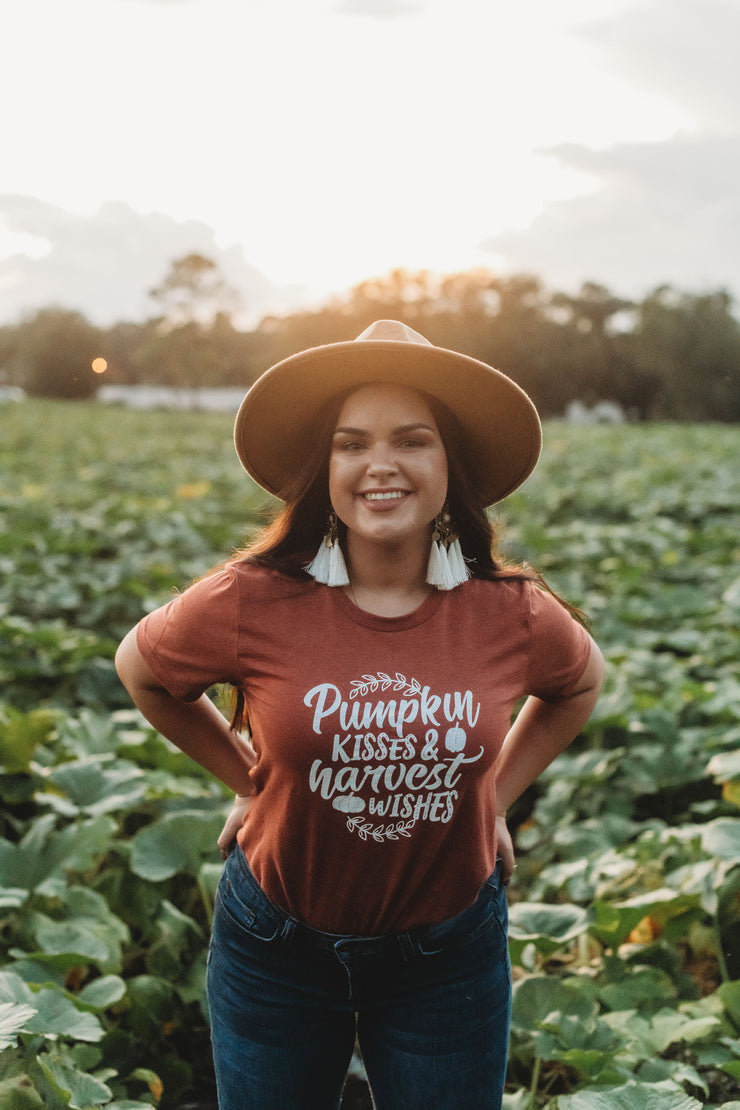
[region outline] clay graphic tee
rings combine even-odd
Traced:
[[[590,652],[587,634],[555,599],[529,582],[472,580],[450,592],[435,591],[417,611],[400,618],[378,617],[358,609],[341,591],[236,561],[203,580],[140,622],[138,647],[158,679],[177,699],[194,700],[215,683],[229,683],[244,690],[257,765],[252,773],[256,795],[238,839],[255,876],[273,901],[311,926],[334,933],[378,935],[452,917],[470,904],[495,865],[495,762],[518,702],[530,694],[546,699],[566,694],[582,675]]]

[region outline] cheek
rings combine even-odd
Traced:
[[[348,496],[347,490],[351,479],[350,469],[347,465],[347,460],[339,459],[332,457],[329,464],[328,486],[330,500],[336,512],[337,504]]]
[[[447,497],[448,481],[448,465],[445,457],[439,464],[437,468],[436,478],[434,483],[437,487],[439,504],[441,509],[445,502]]]

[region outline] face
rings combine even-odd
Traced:
[[[347,527],[349,544],[361,541],[391,545],[412,542],[428,544],[431,522],[440,511],[446,498],[448,473],[446,452],[431,410],[423,395],[415,390],[395,385],[373,384],[358,389],[347,398],[340,411],[332,443],[329,468],[329,493],[334,510]]]

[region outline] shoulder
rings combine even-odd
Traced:
[[[227,563],[221,573],[228,574],[233,585],[243,600],[254,603],[262,601],[269,602],[309,597],[316,592],[317,584],[310,578],[299,578],[285,573],[277,569],[265,567],[248,559],[241,559]]]
[[[470,578],[458,592],[461,602],[472,607],[485,607],[494,606],[499,609],[516,610],[527,609],[530,604],[530,596],[534,583],[528,580],[501,577],[497,580]]]

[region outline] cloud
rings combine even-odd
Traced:
[[[508,231],[484,241],[482,249],[503,254],[511,268],[539,273],[550,283],[570,286],[595,279],[633,297],[663,282],[695,290],[721,286],[740,291],[740,137],[683,136],[661,143],[622,143],[600,152],[576,145],[562,145],[547,152],[567,167],[592,175],[596,187],[588,195],[550,204],[528,228]]]
[[[696,291],[721,286],[740,294],[740,70],[735,47],[740,38],[740,8],[734,0],[643,0],[607,18],[582,25],[576,32],[599,51],[605,67],[628,83],[681,108],[690,123],[684,133],[653,142],[624,142],[599,150],[566,143],[542,152],[566,168],[584,173],[592,180],[591,192],[568,200],[550,203],[528,228],[507,231],[484,241],[483,249],[504,255],[510,268],[540,273],[550,283],[573,285],[585,280],[599,280],[628,295],[639,295],[662,281]]]
[[[737,45],[740,40],[740,8],[735,0],[651,0],[623,11],[607,19],[585,24],[578,32],[582,38],[598,48],[606,65],[629,81],[687,108],[705,130],[737,130],[740,99],[740,67],[737,62]]]
[[[105,202],[93,216],[78,215],[34,197],[11,194],[0,196],[0,220],[11,233],[44,241],[48,249],[40,258],[18,253],[0,260],[0,285],[3,321],[12,321],[22,314],[52,304],[82,311],[93,322],[104,325],[123,319],[141,320],[155,314],[156,307],[148,298],[148,291],[161,281],[173,260],[191,252],[201,253],[217,263],[225,277],[239,292],[246,317],[251,320],[265,312],[278,311],[300,299],[300,290],[274,286],[264,274],[247,263],[241,247],[234,245],[226,248],[219,246],[210,227],[199,221],[179,221],[158,212],[140,213],[123,202]]]

